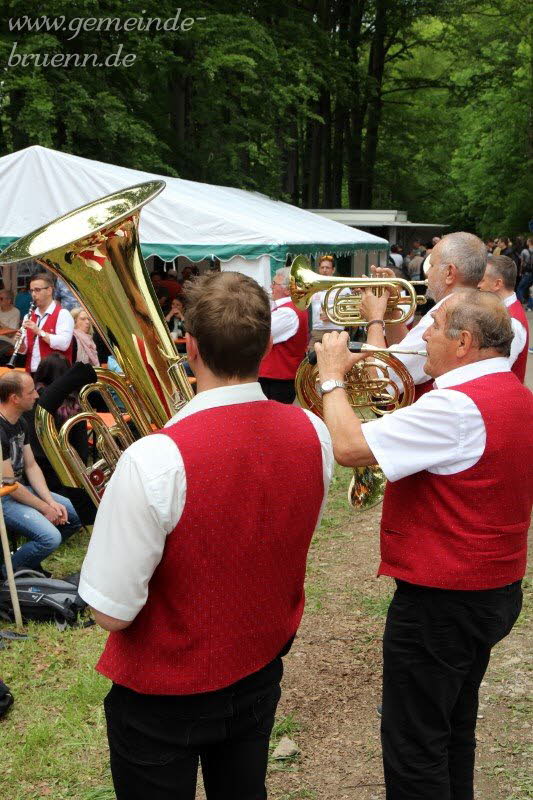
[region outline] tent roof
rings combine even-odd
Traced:
[[[320,253],[332,251],[338,254],[364,250],[380,250],[389,247],[386,240],[259,194],[229,187],[209,185],[140,171],[88,159],[38,146],[33,146],[0,158],[0,248],[65,213],[110,193],[147,180],[162,179],[167,183],[165,190],[141,213],[140,235],[144,257],[155,254],[166,260],[183,255],[195,261],[214,256],[226,260],[236,255],[252,259],[267,254],[284,262],[287,253]]]

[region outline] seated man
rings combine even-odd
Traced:
[[[7,289],[0,290],[0,326],[5,332],[0,338],[0,364],[6,364],[13,350],[14,342],[16,334],[20,326],[20,312],[13,304],[14,295],[12,291]]]
[[[49,491],[41,469],[36,462],[28,438],[27,423],[22,418],[23,413],[30,410],[38,397],[32,377],[28,373],[10,372],[0,379],[0,438],[2,449],[4,479],[15,478],[21,485],[16,491],[1,499],[6,526],[9,532],[24,536],[27,540],[15,553],[12,560],[14,571],[26,568],[42,571],[41,560],[48,556],[67,538],[81,527],[79,518],[70,501],[60,495],[54,494]],[[24,475],[29,485],[24,486]]]

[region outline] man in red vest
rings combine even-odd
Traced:
[[[26,333],[26,342],[19,352],[26,353],[25,369],[32,374],[36,372],[41,360],[52,353],[58,353],[64,356],[68,362],[72,363],[72,341],[74,326],[74,321],[69,311],[63,308],[53,300],[54,283],[51,275],[47,273],[39,273],[32,277],[30,283],[30,291],[32,300],[35,304],[35,309],[28,320],[23,323]]]
[[[308,547],[322,509],[332,470],[331,440],[323,422],[300,408],[266,400],[256,379],[260,362],[270,344],[270,309],[267,294],[253,279],[238,273],[209,273],[186,285],[186,344],[188,361],[197,379],[197,395],[159,432],[136,442],[123,454],[100,505],[79,586],[80,595],[92,606],[97,623],[111,632],[97,669],[114,682],[105,702],[113,779],[118,800],[193,800],[195,793],[197,769],[200,758],[207,798],[221,800],[259,800],[266,797],[265,782],[269,737],[279,696],[282,661],[297,631],[304,606],[303,585]]]
[[[383,321],[386,309],[380,299],[367,289],[362,305],[362,313],[369,322],[367,329],[367,343],[381,348],[389,346],[406,350],[423,350],[423,335],[432,322],[432,311],[439,308],[449,295],[459,288],[476,288],[484,274],[487,261],[486,245],[476,236],[465,232],[455,232],[447,235],[438,241],[423,264],[428,284],[427,296],[435,301],[433,309],[422,317],[416,325],[409,330],[405,324],[393,324],[385,325]],[[432,382],[424,371],[421,359],[415,355],[396,355],[410,372],[415,384],[416,399],[432,388]],[[376,277],[395,277],[394,272],[388,268],[371,268]]]
[[[511,318],[495,294],[474,290],[459,290],[433,313],[433,324],[424,334],[427,350],[426,371],[435,380],[436,388],[407,408],[362,425],[351,409],[341,381],[355,361],[347,349],[347,334],[328,333],[316,348],[324,396],[324,416],[331,434],[336,460],[347,467],[379,464],[388,479],[381,520],[381,561],[378,573],[395,578],[397,586],[388,614],[384,637],[382,741],[387,800],[472,800],[478,688],[488,665],[491,648],[509,633],[521,610],[521,581],[526,567],[526,543],[533,499],[533,474],[529,468],[533,451],[533,430],[523,422],[533,416],[533,396],[509,369],[508,359],[512,338]]]
[[[290,295],[290,271],[287,267],[276,270],[272,283],[272,335],[273,347],[262,360],[259,373],[259,382],[267,398],[288,404],[293,404],[296,395],[294,381],[298,367],[306,353],[309,335],[307,311],[301,311],[292,303]]]
[[[509,360],[512,371],[516,374],[520,381],[524,383],[526,370],[529,340],[529,328],[526,314],[522,305],[517,298],[515,291],[517,268],[514,260],[504,255],[495,256],[489,255],[484,277],[479,284],[480,289],[493,292],[499,296],[509,312],[514,335]]]

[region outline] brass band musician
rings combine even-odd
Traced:
[[[358,358],[347,350],[347,334],[328,333],[316,348],[323,394],[324,418],[330,430],[337,462],[354,467],[378,463],[388,479],[381,521],[381,560],[378,573],[393,577],[398,585],[388,612],[384,638],[382,743],[387,800],[473,800],[475,736],[479,686],[489,662],[491,648],[509,633],[521,610],[521,580],[525,572],[527,535],[533,501],[533,474],[523,466],[532,462],[533,430],[523,422],[533,417],[533,396],[509,369],[508,358],[513,334],[507,309],[493,293],[461,288],[434,309],[422,337],[428,348],[424,369],[434,387],[411,406],[362,425],[353,412],[343,388],[343,378]],[[435,246],[437,278],[454,280],[455,265],[444,265],[447,236]]]

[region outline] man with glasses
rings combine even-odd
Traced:
[[[290,295],[290,268],[281,268],[276,271],[272,283],[271,333],[273,345],[270,351],[261,362],[259,374],[259,382],[267,398],[291,405],[295,398],[294,381],[298,367],[305,355],[309,336],[307,311],[301,311],[292,303]]]
[[[26,341],[21,349],[21,353],[26,353],[25,369],[32,374],[36,372],[41,360],[52,353],[62,354],[70,364],[72,360],[72,342],[74,326],[74,321],[70,313],[53,300],[54,284],[52,276],[46,273],[39,273],[30,279],[30,292],[35,308],[29,319],[23,323],[26,333]]]

